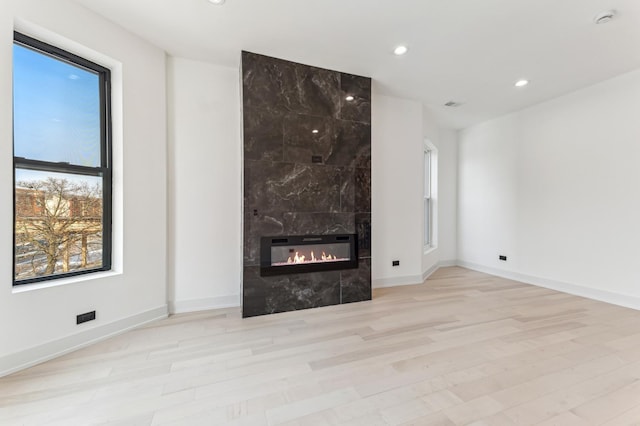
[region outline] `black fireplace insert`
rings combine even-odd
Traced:
[[[357,245],[358,238],[356,234],[328,235],[281,236],[261,237],[260,262],[260,276],[267,276],[337,270],[358,268]]]

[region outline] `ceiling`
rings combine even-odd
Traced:
[[[529,106],[596,83],[640,67],[640,0],[285,0],[227,0],[223,6],[215,6],[204,0],[75,0],[81,4],[167,51],[170,55],[234,67],[239,65],[240,51],[245,50],[330,69],[372,77],[376,92],[419,100],[447,127],[461,128]],[[617,10],[616,18],[607,24],[595,25],[592,20],[598,13],[610,9]],[[409,52],[400,58],[391,53],[397,44],[407,44]],[[515,88],[513,83],[522,77],[532,82],[525,88]],[[442,105],[450,100],[462,102],[462,106],[449,108]]]

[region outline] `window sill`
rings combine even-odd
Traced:
[[[437,246],[427,246],[429,247],[424,247],[423,255],[427,255],[433,252],[437,249]]]
[[[106,271],[102,272],[98,272],[66,278],[35,283],[19,285],[12,288],[12,293],[14,294],[49,288],[72,284],[99,279],[109,278],[114,276],[121,275],[121,272],[115,271]]]

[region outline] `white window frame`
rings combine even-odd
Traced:
[[[423,244],[425,253],[428,251],[437,247],[437,197],[438,189],[437,187],[438,153],[437,149],[431,141],[425,139],[423,153]]]

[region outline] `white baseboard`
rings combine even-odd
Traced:
[[[168,317],[167,305],[163,306],[87,330],[4,356],[0,357],[0,377],[25,369],[101,341],[147,323]]]
[[[456,266],[458,262],[448,260],[446,261],[439,262],[427,270],[421,275],[403,276],[378,279],[373,279],[372,288],[384,288],[408,285],[413,285],[422,284],[427,279],[436,271],[441,267]]]
[[[521,282],[587,298],[633,309],[640,310],[640,298],[636,297],[578,285],[539,277],[500,269],[463,261],[458,261],[457,265],[462,267]]]
[[[422,273],[422,282],[423,282],[429,278],[438,268],[439,270],[440,265],[441,264],[437,263]]]
[[[411,276],[405,276],[395,277],[376,279],[372,280],[372,288],[383,288],[399,286],[421,284],[423,281],[421,275],[413,275]]]
[[[171,314],[184,313],[232,307],[239,307],[241,304],[240,299],[240,295],[231,295],[229,296],[224,296],[200,299],[184,300],[183,301],[169,302],[169,310]]]

